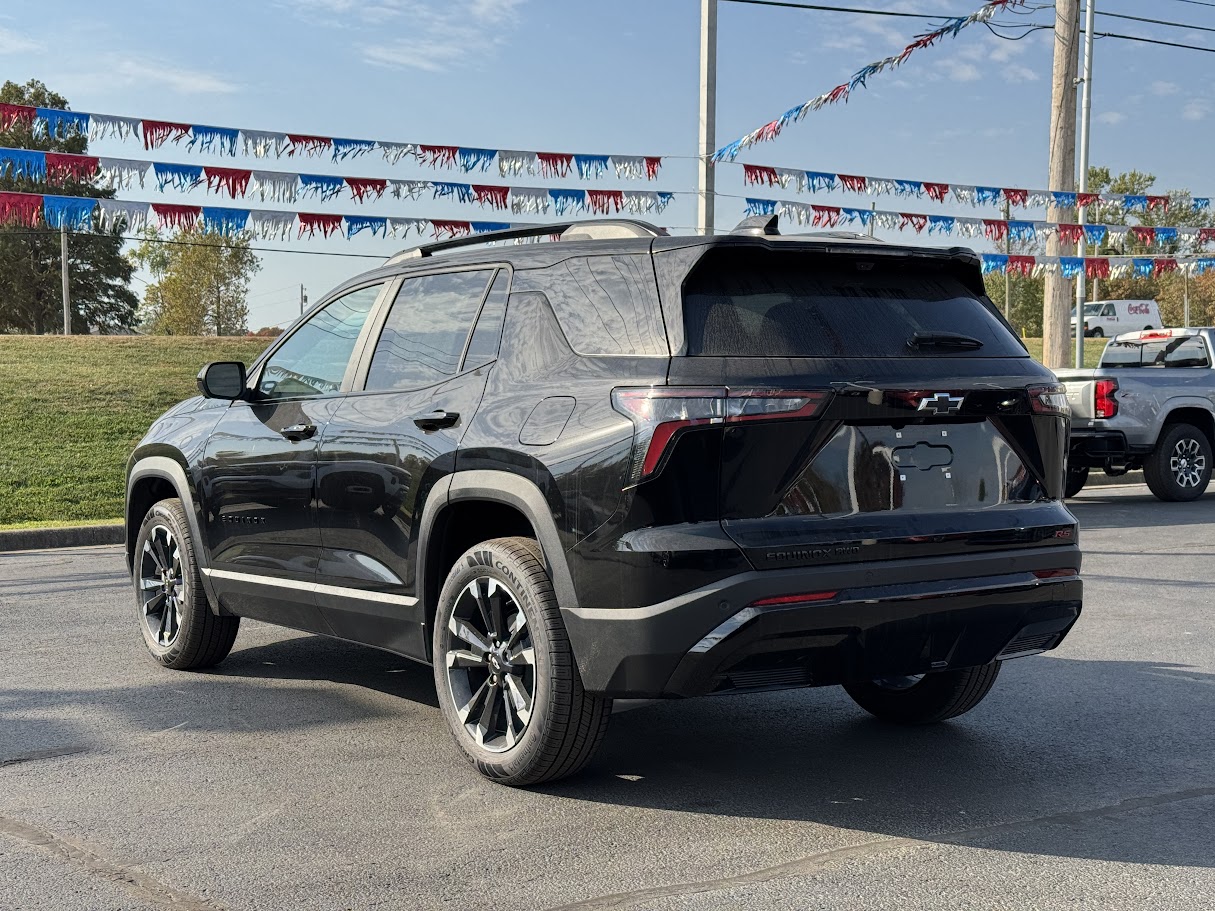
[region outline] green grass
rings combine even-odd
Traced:
[[[1106,339],[1085,339],[1084,350],[1084,359],[1085,367],[1092,368],[1097,366],[1105,346]],[[1036,359],[1041,360],[1043,347],[1042,339],[1028,339],[1024,340],[1032,356]],[[1074,338],[1068,338],[1069,365],[1072,361],[1074,346]]]
[[[268,340],[237,338],[132,337],[126,338],[0,336],[0,528],[24,528],[116,521],[122,516],[124,471],[127,456],[155,418],[173,404],[194,394],[196,372],[207,361],[230,359],[252,361],[266,345]],[[1094,339],[1085,345],[1087,366],[1095,366],[1103,345]],[[1027,343],[1034,357],[1041,357],[1042,340],[1028,339]]]
[[[0,336],[0,528],[114,521],[122,516],[125,460],[153,420],[174,403],[195,393],[196,372],[208,361],[230,359],[252,361],[268,343],[267,339],[156,337],[54,337]]]

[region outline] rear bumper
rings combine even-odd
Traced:
[[[1069,447],[1069,465],[1073,467],[1101,467],[1110,461],[1117,463],[1126,459],[1129,453],[1126,435],[1120,431],[1104,430],[1078,430],[1072,429]]]
[[[1080,552],[1076,545],[861,565],[743,573],[661,604],[629,609],[570,609],[562,612],[586,690],[618,697],[679,697],[721,692],[813,686],[966,667],[1042,651],[1058,646],[1081,612]],[[832,599],[812,603],[754,606],[761,599],[812,592],[836,592]],[[1034,575],[1034,570],[1073,570],[1072,574],[1045,580]]]

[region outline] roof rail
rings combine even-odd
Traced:
[[[639,220],[625,219],[594,219],[515,227],[426,244],[399,252],[388,259],[384,265],[391,265],[417,258],[428,257],[443,251],[504,241],[551,235],[560,235],[560,240],[583,240],[665,236],[668,232],[664,229]]]

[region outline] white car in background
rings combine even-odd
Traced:
[[[1111,338],[1122,333],[1160,328],[1162,324],[1157,304],[1154,300],[1121,300],[1092,302],[1084,304],[1084,336]],[[1074,326],[1075,313],[1073,309],[1071,318]]]

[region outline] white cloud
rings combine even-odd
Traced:
[[[414,68],[432,72],[441,72],[461,63],[482,59],[506,40],[504,32],[514,26],[518,8],[524,0],[436,0],[425,2],[418,1],[408,6],[408,36],[363,45],[361,49],[364,61],[374,65],[397,69]],[[329,0],[329,2],[347,2],[347,0]]]
[[[1212,105],[1209,100],[1201,98],[1195,98],[1186,102],[1182,110],[1182,118],[1188,121],[1199,121],[1203,120],[1211,113]]]
[[[1127,116],[1123,113],[1115,111],[1108,111],[1097,115],[1096,120],[1101,123],[1113,126],[1118,125],[1127,120]]]
[[[1020,83],[1037,81],[1039,77],[1038,73],[1034,70],[1021,64],[1012,63],[1005,67],[1002,72],[1006,82],[1011,83]]]
[[[161,62],[149,61],[121,60],[116,62],[107,80],[111,85],[157,84],[182,94],[226,94],[238,91],[239,86],[211,73],[182,68]]]
[[[0,28],[0,55],[34,52],[39,52],[45,50],[45,46],[40,42],[7,29]]]
[[[1162,97],[1177,94],[1180,90],[1180,86],[1173,82],[1159,80],[1152,82],[1149,88],[1153,95]]]
[[[945,58],[940,63],[941,68],[945,70],[948,78],[955,82],[971,82],[979,80],[982,74],[976,66],[967,62],[950,58]]]

